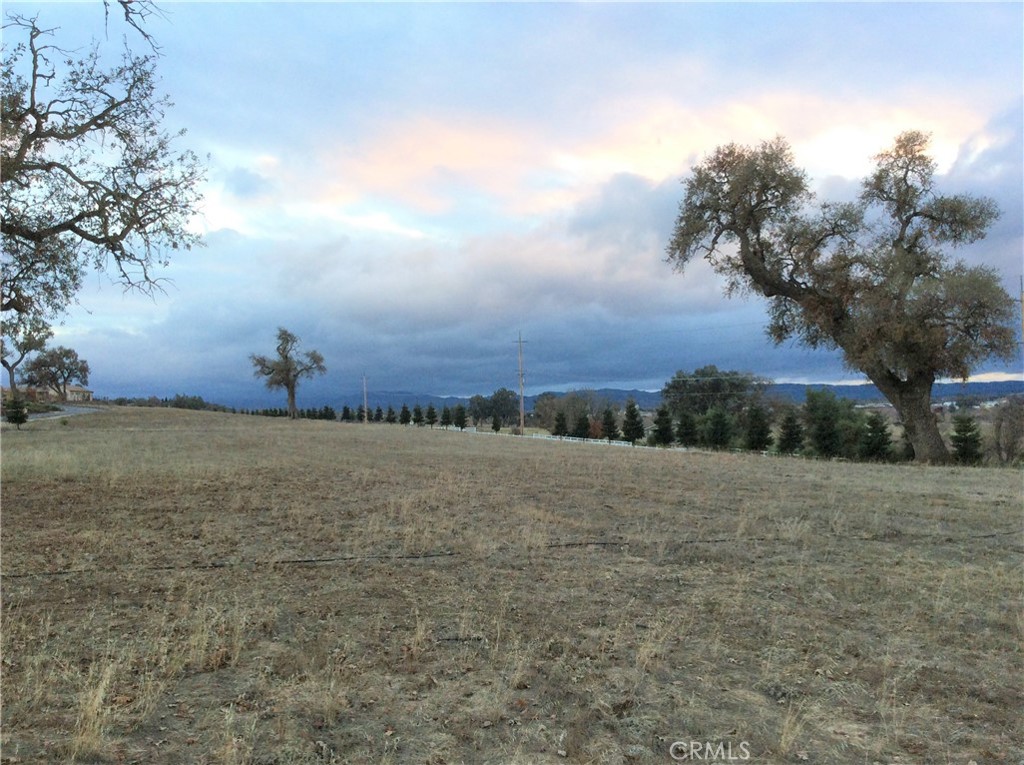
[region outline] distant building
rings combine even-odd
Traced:
[[[45,402],[57,402],[61,400],[51,389],[25,386],[18,389],[20,396],[27,400]],[[89,402],[93,400],[93,391],[80,386],[71,385],[67,386],[67,402]],[[2,394],[4,398],[8,398],[11,392],[9,388],[2,387]]]
[[[93,400],[93,391],[92,391],[80,386],[68,386],[67,391],[67,402],[88,402]]]

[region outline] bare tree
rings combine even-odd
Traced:
[[[277,356],[273,358],[261,355],[251,355],[250,359],[254,367],[254,376],[264,378],[268,389],[283,389],[287,392],[288,414],[292,419],[298,418],[298,409],[296,405],[296,390],[300,379],[326,373],[323,356],[317,351],[307,351],[300,355],[298,350],[299,338],[283,328],[278,328]]]
[[[61,314],[73,299],[89,266],[108,273],[125,286],[150,292],[160,286],[153,269],[167,264],[169,252],[199,245],[200,237],[186,226],[197,210],[204,171],[193,152],[175,150],[174,143],[185,132],[169,133],[162,126],[170,101],[158,93],[153,54],[139,57],[126,48],[118,65],[103,66],[97,44],[84,53],[68,52],[51,41],[56,30],[40,28],[36,19],[11,15],[4,27],[4,55],[0,65],[0,221],[2,245],[2,280],[0,284],[0,309],[43,317]],[[119,0],[129,24],[150,38],[141,25],[156,6]]]
[[[144,38],[155,51],[158,47],[153,38],[146,28],[147,21],[154,15],[162,15],[157,5],[151,0],[115,0],[123,14],[123,20]],[[109,25],[109,18],[111,7],[111,0],[103,0],[105,22]]]
[[[993,422],[993,438],[996,453],[1000,461],[1005,464],[1014,462],[1019,458],[1024,441],[1024,397],[1017,396],[1010,398],[997,408]]]

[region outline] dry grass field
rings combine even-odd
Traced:
[[[365,426],[166,410],[116,409],[4,431],[2,441],[2,763],[72,762],[257,764],[408,763],[670,763],[672,742],[703,742],[718,759],[759,763],[1022,763],[1022,477],[1020,471],[829,463],[748,455],[619,448],[386,426]]]

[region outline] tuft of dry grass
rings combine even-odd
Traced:
[[[100,758],[103,754],[107,746],[106,736],[110,715],[108,703],[108,694],[117,666],[113,663],[107,663],[98,669],[92,667],[85,679],[78,703],[78,713],[69,747],[69,753],[71,760]]]
[[[281,421],[236,415],[113,408],[103,413],[4,431],[2,446],[3,611],[0,638],[4,696],[3,757],[13,762],[400,763],[669,763],[669,747],[679,740],[748,751],[753,762],[1014,762],[1022,759],[1021,473],[1017,471],[814,462],[749,455],[615,448],[400,427]]]

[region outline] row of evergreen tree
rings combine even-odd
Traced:
[[[758,401],[752,401],[740,413],[713,405],[702,415],[685,409],[675,418],[667,404],[659,408],[648,434],[641,412],[633,400],[627,401],[621,422],[612,407],[606,408],[600,418],[581,413],[571,427],[565,412],[557,411],[551,432],[553,436],[638,443],[643,441],[652,446],[677,445],[715,449],[741,449],[763,452],[774,448],[776,453],[871,461],[913,460],[913,450],[905,437],[898,443],[894,443],[888,419],[879,411],[867,413],[855,407],[854,402],[836,397],[833,392],[808,390],[804,407],[786,407],[775,429],[776,412]],[[333,420],[465,429],[469,419],[466,406],[443,407],[440,414],[432,403],[426,407],[403,405],[400,410],[378,407],[368,413],[362,406],[354,408],[344,406],[339,414],[330,406],[300,411],[300,416],[307,419]],[[953,447],[955,460],[974,465],[982,459],[981,436],[977,423],[967,414],[954,417]],[[287,418],[286,409],[244,410],[240,413]],[[495,432],[501,431],[503,419],[495,414],[490,425]]]
[[[404,403],[397,413],[391,405],[385,410],[379,406],[370,412],[361,405],[355,408],[344,406],[339,414],[331,406],[325,406],[320,409],[299,409],[299,417],[305,419],[338,420],[342,422],[368,422],[405,425],[453,427],[464,429],[468,424],[467,408],[461,404],[451,408],[444,406],[439,414],[433,403],[424,408],[418,403],[411,408]],[[241,409],[239,413],[275,417],[288,417],[287,409],[279,408],[267,408],[256,410]]]
[[[650,445],[669,446],[675,444],[691,447],[697,446],[714,449],[742,449],[764,452],[774,447],[776,453],[870,461],[901,461],[914,459],[913,449],[905,436],[897,443],[893,441],[889,420],[880,412],[857,409],[852,401],[837,398],[831,391],[809,391],[803,408],[788,407],[782,414],[776,434],[774,427],[774,412],[755,400],[739,413],[728,412],[724,407],[713,406],[700,416],[685,410],[675,419],[666,405],[658,409],[648,441]],[[965,413],[954,417],[952,440],[955,460],[965,464],[977,464],[982,458],[980,430],[975,420]]]
[[[613,408],[609,406],[604,410],[601,419],[593,418],[584,410],[577,417],[571,428],[569,427],[568,416],[564,410],[556,411],[554,424],[550,431],[552,435],[559,437],[567,437],[635,443],[644,439],[646,430],[642,416],[636,403],[631,398],[626,404],[621,426]]]

